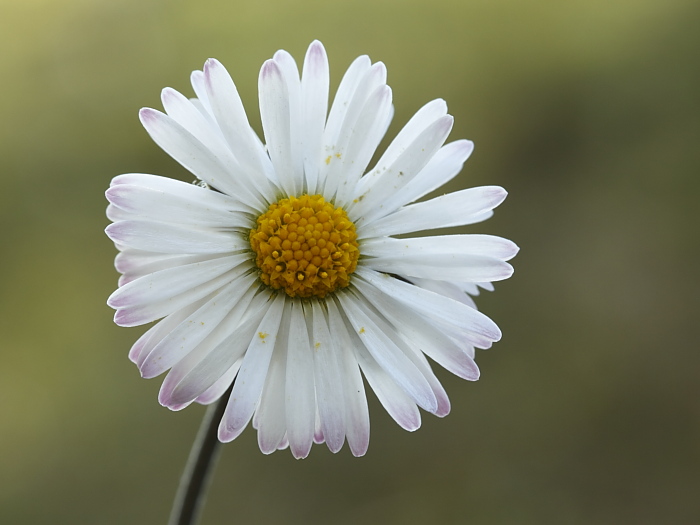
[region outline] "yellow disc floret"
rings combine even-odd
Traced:
[[[260,271],[260,280],[274,289],[283,289],[290,297],[322,297],[336,289],[348,286],[350,277],[356,268],[359,252],[355,226],[342,208],[336,208],[320,195],[303,194],[299,197],[292,196],[271,204],[268,210],[257,218],[257,225],[250,233],[251,246],[256,255],[256,263]]]

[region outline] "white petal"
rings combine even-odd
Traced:
[[[301,85],[299,71],[295,61],[289,53],[283,50],[278,50],[274,56],[274,61],[279,67],[287,88],[289,109],[290,127],[290,147],[291,165],[296,186],[301,190],[304,178],[303,169],[303,161],[302,142],[304,129],[302,124],[301,89]]]
[[[239,173],[241,168],[238,162],[232,154],[215,122],[208,118],[186,97],[172,88],[164,88],[161,93],[161,100],[167,115],[189,132],[194,137],[208,148],[227,168],[230,173]]]
[[[396,383],[374,359],[363,344],[359,341],[355,331],[352,331],[353,347],[355,357],[361,368],[367,381],[382,405],[392,418],[405,430],[414,431],[420,427],[421,419],[418,408],[410,396],[399,387]]]
[[[345,119],[348,106],[360,82],[371,65],[370,58],[364,55],[354,60],[344,75],[340,83],[330,110],[324,133],[323,141],[326,146],[332,147],[335,143],[342,124]]]
[[[205,405],[211,404],[219,399],[228,390],[239,370],[242,359],[240,359],[222,375],[222,377],[218,380],[209,388],[195,399],[196,402]]]
[[[130,214],[129,219],[144,219],[158,222],[187,224],[203,228],[250,228],[251,220],[248,215],[236,211],[226,206],[222,206],[218,199],[208,199],[213,195],[222,195],[193,185],[188,185],[193,189],[197,189],[203,192],[194,192],[186,197],[162,191],[135,185],[122,184],[110,188],[106,193],[108,200]]]
[[[196,255],[178,255],[147,252],[127,248],[118,254],[115,260],[115,268],[124,274],[119,280],[119,288],[130,282],[155,272],[188,264],[207,261],[226,256],[225,254],[217,255],[206,254]]]
[[[323,184],[323,193],[331,200],[335,194],[339,186],[345,180],[345,168],[355,159],[349,158],[348,145],[350,140],[356,130],[356,125],[369,98],[375,91],[386,84],[386,68],[381,62],[375,64],[366,71],[355,89],[346,109],[335,139],[331,142],[329,136],[324,136],[325,152],[324,161],[321,165],[320,180]],[[372,104],[378,104],[377,99],[382,100],[386,97],[386,91],[382,90]],[[384,115],[379,115],[380,125],[384,123]],[[368,125],[366,119],[362,123],[363,127]]]
[[[110,203],[107,208],[106,213],[107,218],[111,221],[114,222],[126,220],[133,218],[133,215]]]
[[[133,173],[115,176],[110,183],[110,188],[122,185],[134,186],[170,194],[176,197],[186,200],[205,200],[210,207],[251,214],[256,214],[255,209],[244,203],[240,199],[202,187],[196,184],[188,183],[156,175]]]
[[[269,365],[279,328],[285,301],[285,294],[279,294],[273,301],[257,328],[257,334],[249,345],[219,428],[219,439],[223,442],[229,442],[236,438],[242,432],[249,422],[258,403]]]
[[[120,326],[136,326],[148,323],[164,317],[208,296],[238,277],[248,269],[243,264],[234,269],[201,285],[195,287],[187,291],[157,302],[151,302],[141,305],[120,308],[115,314],[114,321]]]
[[[395,112],[395,108],[393,104],[392,104],[389,110],[389,113],[384,123],[384,130],[382,134],[382,138],[384,138],[385,137],[390,125],[393,120],[393,119]]]
[[[383,294],[373,286],[366,283],[361,280],[356,280],[355,285],[358,289],[394,326],[397,332],[405,341],[414,343],[426,354],[446,369],[462,378],[469,380],[477,380],[479,376],[479,370],[471,355],[473,348],[464,343],[459,344],[448,336],[437,326],[418,313],[415,309]]]
[[[301,186],[297,187],[294,170],[295,166],[292,153],[291,125],[289,93],[283,74],[278,64],[273,60],[269,60],[264,63],[259,76],[259,101],[262,124],[269,155],[282,188],[288,195],[296,195]]]
[[[407,239],[380,238],[367,241],[362,245],[363,255],[367,256],[363,263],[367,267],[378,271],[413,277],[474,282],[502,280],[511,276],[514,269],[503,259],[510,259],[517,251],[517,246],[502,238],[483,235],[450,235]]]
[[[164,380],[159,393],[159,402],[164,406],[173,409],[184,404],[190,403],[205,393],[221,380],[224,375],[229,372],[232,366],[239,369],[246,349],[254,335],[255,326],[243,324],[233,329],[222,325],[217,329],[217,333],[213,334],[191,352],[174,365]],[[226,344],[227,354],[226,363],[229,367],[219,367],[214,371],[208,359],[214,349]],[[263,314],[250,318],[259,321]],[[228,337],[221,341],[221,336],[227,333]]]
[[[436,399],[426,380],[407,358],[405,354],[387,334],[365,313],[360,301],[350,294],[346,293],[337,294],[344,311],[358,336],[374,359],[397,384],[400,388],[408,394],[414,402],[429,412],[434,412],[437,407]]]
[[[159,325],[155,325],[148,330],[143,334],[139,338],[132,346],[129,352],[128,356],[129,360],[135,363],[138,361],[140,355],[144,348],[148,343],[149,339],[153,336],[156,329]]]
[[[396,196],[397,190],[407,184],[422,170],[443,144],[452,127],[453,119],[449,114],[437,120],[423,131],[397,158],[391,165],[369,173],[362,179],[366,181],[366,189],[360,194],[355,194],[355,199],[348,210],[352,219],[362,218],[367,224],[373,219],[386,215],[394,211],[404,203],[399,201]]]
[[[433,372],[428,361],[423,353],[417,345],[416,342],[404,337],[400,337],[406,350],[406,354],[416,367],[427,380],[437,400],[437,406],[433,414],[439,417],[444,417],[449,414],[451,407],[450,401],[444,388]]]
[[[200,300],[186,306],[180,310],[171,314],[153,326],[140,337],[132,347],[129,354],[129,359],[140,367],[140,366],[152,349],[156,345],[176,326],[183,320],[204,303],[204,301]]]
[[[214,117],[210,112],[210,109],[204,106],[201,101],[197,98],[190,98],[189,100],[192,105],[199,111],[211,126],[215,128],[215,132],[219,135],[221,135],[222,140],[224,139]]]
[[[491,341],[501,340],[501,333],[496,324],[486,316],[478,311],[463,304],[435,293],[399,280],[386,274],[379,274],[373,271],[358,267],[354,275],[361,278],[373,285],[383,293],[392,297],[414,308],[418,313],[431,319],[444,328],[451,327],[464,333],[474,345],[478,346],[485,339]]]
[[[491,218],[494,214],[493,210],[489,210],[484,212],[480,214],[474,215],[470,218],[470,220],[469,224],[474,224],[478,223],[483,222]]]
[[[381,171],[390,167],[399,157],[418,137],[423,131],[440,118],[447,115],[447,106],[444,100],[440,99],[436,99],[426,104],[417,111],[392,141],[383,154],[372,171]],[[365,185],[368,181],[363,181],[361,191],[368,189]]]
[[[331,452],[338,452],[342,447],[345,435],[345,404],[344,393],[346,389],[343,379],[341,357],[342,349],[331,336],[325,314],[319,302],[314,300],[311,304],[313,320],[313,359],[317,401],[321,428],[326,442]]]
[[[424,355],[416,345],[416,343],[405,337],[386,320],[384,316],[378,312],[371,318],[377,325],[378,329],[390,339],[403,354],[416,368],[428,384],[436,401],[436,405],[426,406],[422,407],[441,417],[449,413],[450,405],[449,400],[444,389],[434,375]],[[365,303],[365,307],[369,307],[370,304],[365,297],[358,295],[358,300]]]
[[[366,266],[376,271],[399,275],[410,280],[414,278],[437,279],[469,281],[481,281],[486,279],[492,281],[498,281],[509,278],[513,273],[513,269],[511,265],[500,260],[489,257],[482,257],[475,255],[457,255],[450,257],[449,261],[443,260],[442,256],[425,254],[402,258],[394,257],[384,257],[371,260]]]
[[[122,308],[141,305],[164,300],[199,286],[225,273],[250,259],[250,254],[237,254],[227,257],[221,257],[207,261],[194,263],[170,268],[144,276],[116,290],[108,299],[107,304],[113,308]]]
[[[396,203],[396,208],[416,200],[430,192],[442,186],[457,175],[462,169],[464,163],[472,153],[474,145],[471,141],[459,140],[443,146],[414,178],[405,185],[397,188],[391,203]]]
[[[253,278],[249,276],[248,278],[238,279],[228,284],[214,297],[184,320],[156,345],[141,366],[142,376],[148,378],[157,376],[174,365],[190,352],[214,331],[240,300],[252,284]],[[230,333],[236,326],[228,323]]]
[[[207,392],[220,381],[225,374],[230,372],[230,367],[222,367],[216,371],[216,375],[204,376],[198,373],[202,363],[216,346],[235,337],[236,345],[229,345],[230,363],[240,362],[247,345],[243,341],[247,336],[249,341],[253,334],[253,328],[246,326],[231,326],[226,323],[221,323],[211,334],[174,364],[162,383],[159,393],[158,400],[164,406],[176,411],[181,406],[187,405]]]
[[[191,73],[190,80],[194,91],[199,101],[207,113],[213,118],[213,111],[209,99],[208,93],[207,93],[205,77],[203,71],[196,70]]]
[[[495,289],[493,284],[489,282],[485,282],[481,283],[477,283],[479,287],[480,287],[488,291],[494,291],[494,289]],[[478,289],[476,293],[472,293],[472,295],[478,295]]]
[[[177,254],[220,254],[249,248],[250,244],[237,233],[177,225],[172,225],[164,223],[144,220],[127,220],[111,224],[105,230],[110,239],[116,242],[132,248],[148,251]]]
[[[343,176],[338,185],[335,202],[337,206],[345,207],[356,192],[356,186],[367,167],[386,130],[385,123],[390,113],[392,106],[392,92],[388,86],[382,85],[371,94],[351,131],[351,135],[339,161],[332,164],[342,166]]]
[[[154,141],[174,159],[200,179],[226,194],[239,197],[254,205],[260,209],[264,207],[264,203],[244,185],[240,184],[240,178],[235,176],[231,171],[232,167],[226,164],[226,159],[220,159],[205,145],[169,116],[149,108],[143,108],[139,114],[142,123]]]
[[[512,275],[513,269],[511,265],[498,259],[486,257],[469,255],[452,255],[447,262],[443,255],[425,254],[419,254],[414,256],[398,257],[385,257],[373,259],[365,265],[375,271],[395,274],[410,278],[422,278],[433,279],[442,278],[450,280],[473,281],[481,281],[485,280],[494,281],[507,279]]]
[[[212,58],[205,63],[204,74],[205,86],[214,116],[228,144],[246,175],[246,180],[268,199],[272,199],[270,192],[274,190],[267,181],[276,180],[270,160],[256,135],[250,126],[245,110],[235,85],[229,74],[222,64]]]
[[[367,240],[362,243],[362,256],[383,257],[387,256],[398,257],[409,257],[415,254],[431,254],[449,256],[456,254],[476,255],[503,260],[508,260],[515,256],[519,249],[513,242],[497,236],[478,234],[461,234],[457,235],[445,235],[398,239],[388,237]]]
[[[131,185],[171,193],[181,197],[186,198],[202,194],[205,192],[211,191],[197,185],[157,175],[138,173],[127,173],[116,176],[111,180],[110,187],[125,185]],[[212,191],[212,199],[222,199],[221,202],[235,204],[237,201],[229,196]]]
[[[358,458],[366,453],[369,442],[370,423],[366,395],[357,359],[353,350],[354,343],[351,339],[346,328],[345,323],[334,301],[328,299],[326,303],[328,310],[328,319],[331,339],[339,353],[339,358],[343,373],[344,398],[346,402],[345,419],[345,426],[348,444],[351,451]]]
[[[313,440],[316,407],[315,402],[314,377],[313,372],[314,368],[313,357],[308,333],[301,302],[291,301],[292,306],[289,332],[289,342],[287,352],[287,363],[285,387],[287,404],[286,411],[287,436],[289,443],[290,449],[295,458],[305,458],[309,453]]]
[[[432,229],[450,227],[471,224],[483,220],[485,215],[502,202],[507,194],[503,188],[496,186],[486,186],[459,191],[435,198],[428,201],[403,207],[395,212],[369,224],[365,223],[361,229],[360,234],[361,238],[394,235]]]
[[[325,443],[325,437],[322,429],[319,415],[318,410],[316,410],[313,441],[316,444],[321,444]]]
[[[473,308],[477,308],[474,301],[465,289],[467,288],[476,290],[478,296],[478,288],[476,283],[462,283],[458,286],[454,282],[450,281],[429,279],[411,278],[410,280],[413,284],[432,291],[460,302]]]
[[[258,442],[260,450],[267,455],[274,452],[284,440],[286,432],[286,422],[285,411],[286,407],[285,396],[285,384],[287,353],[287,347],[284,343],[275,346],[259,406],[255,414],[255,421],[258,431]],[[278,336],[281,341],[289,337],[289,319],[283,318]]]
[[[254,295],[258,284],[253,282],[247,292],[215,330],[179,362],[172,369],[166,378],[160,392],[159,401],[166,406],[185,402],[195,399],[220,379],[222,375],[240,360],[255,337],[255,330],[268,309],[270,299],[264,294]]]
[[[459,288],[466,293],[474,296],[478,296],[480,292],[479,291],[479,283],[457,283],[453,282],[454,285]],[[487,283],[490,284],[492,283]]]
[[[302,137],[303,145],[304,171],[306,178],[308,193],[312,195],[316,193],[322,153],[323,135],[327,111],[329,91],[329,67],[325,49],[319,41],[314,41],[309,47],[305,58],[301,82],[302,117],[303,133]]]
[[[209,254],[189,255],[182,255],[166,254],[129,249],[128,248],[116,255],[115,262],[115,268],[121,273],[128,273],[133,274],[138,273],[145,275],[169,268],[216,259],[217,257]]]

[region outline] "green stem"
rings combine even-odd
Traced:
[[[169,520],[167,525],[195,525],[199,519],[214,466],[220,451],[220,443],[217,437],[217,430],[233,386],[217,401],[208,407],[201,425],[192,447],[185,469],[182,475]]]

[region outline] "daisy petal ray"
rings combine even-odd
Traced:
[[[450,412],[450,402],[432,367],[438,366],[470,382],[479,378],[474,349],[488,349],[503,335],[495,323],[477,309],[473,298],[514,273],[510,262],[520,249],[508,239],[462,229],[489,218],[508,194],[500,186],[486,186],[425,198],[457,175],[474,148],[469,140],[445,143],[454,123],[442,98],[418,108],[382,154],[376,152],[394,114],[386,66],[362,55],[347,68],[336,94],[330,93],[330,69],[326,49],[314,40],[299,65],[287,51],[279,51],[263,64],[258,77],[261,132],[252,129],[234,80],[221,63],[212,58],[190,76],[194,93],[182,94],[169,87],[162,90],[163,111],[144,107],[139,113],[142,124],[158,146],[192,174],[193,184],[155,175],[132,173],[116,176],[107,191],[109,225],[105,231],[119,252],[114,264],[121,277],[107,304],[116,310],[115,323],[128,327],[154,323],[135,343],[128,355],[147,379],[167,372],[158,398],[171,411],[219,400],[226,404],[217,435],[223,443],[236,439],[249,424],[258,432],[258,445],[264,454],[288,448],[296,459],[306,458],[315,444],[325,444],[334,454],[346,446],[355,457],[367,454],[370,426],[366,389],[372,389],[383,407],[401,427],[412,432],[421,426],[421,410],[442,417]]]

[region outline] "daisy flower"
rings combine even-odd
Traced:
[[[363,377],[392,418],[409,432],[421,426],[419,408],[441,417],[449,413],[450,403],[427,358],[468,381],[479,378],[473,349],[489,347],[502,336],[496,324],[477,310],[470,296],[513,274],[507,261],[519,251],[514,243],[496,236],[459,234],[405,237],[416,232],[476,223],[490,217],[507,193],[497,185],[468,189],[416,202],[457,175],[474,147],[470,141],[460,140],[443,145],[454,123],[442,99],[427,103],[409,120],[371,170],[369,164],[393,117],[392,92],[386,83],[386,67],[362,55],[350,65],[329,108],[329,66],[323,45],[315,40],[307,50],[301,75],[292,56],[281,50],[263,64],[259,77],[259,98],[264,144],[251,128],[234,82],[222,64],[212,58],[190,76],[196,97],[190,99],[168,87],[161,92],[165,113],[144,107],[139,119],[157,144],[198,179],[196,185],[148,174],[126,174],[115,177],[107,193],[108,235],[120,250],[114,265],[123,276],[107,303],[116,310],[115,323],[127,327],[156,322],[134,345],[128,355],[147,379],[168,371],[159,394],[160,404],[177,411],[194,402],[209,404],[223,396],[233,384],[217,434],[223,443],[235,439],[251,421],[264,454],[288,447],[296,458],[307,457],[313,443],[325,442],[333,453],[341,449],[346,439],[353,455],[365,455],[369,440],[369,416]]]

